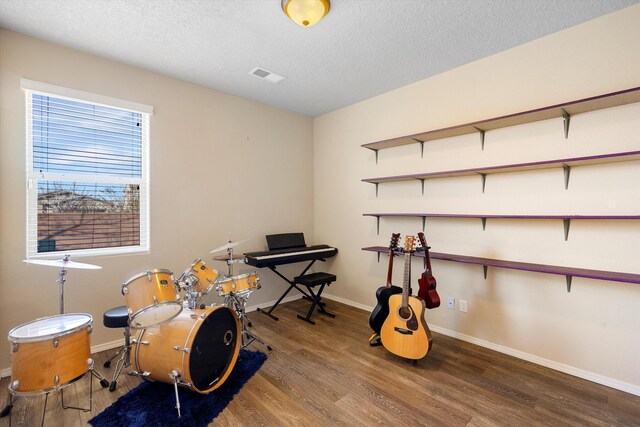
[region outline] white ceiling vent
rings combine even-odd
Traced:
[[[286,78],[285,77],[271,72],[260,67],[253,68],[249,73],[250,74],[273,83],[278,83]]]

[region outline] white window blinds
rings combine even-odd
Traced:
[[[27,258],[59,252],[91,255],[149,250],[148,150],[150,106],[137,109],[125,108],[135,104],[34,82],[22,81],[26,93],[27,137]],[[65,96],[65,91],[77,97]]]

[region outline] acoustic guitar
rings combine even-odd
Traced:
[[[370,339],[370,345],[379,345],[379,343],[375,344],[373,340],[377,338],[377,334],[379,334],[383,324],[389,313],[389,307],[388,303],[390,295],[399,294],[402,292],[402,288],[392,285],[392,275],[395,252],[398,248],[398,241],[401,233],[393,233],[391,239],[389,249],[389,261],[386,286],[383,286],[377,289],[376,294],[377,303],[370,315],[369,322],[370,326],[374,333]]]
[[[435,277],[432,275],[432,271],[429,253],[430,248],[427,244],[424,234],[425,233],[419,232],[418,237],[421,244],[421,248],[424,252],[425,258],[425,270],[418,281],[419,287],[418,298],[424,301],[427,309],[432,309],[440,306],[440,298],[436,290],[437,284]]]
[[[392,295],[389,299],[389,314],[381,329],[380,336],[382,343],[386,349],[392,353],[405,358],[416,360],[423,358],[430,349],[432,340],[431,333],[424,318],[425,308],[425,302],[409,294],[409,289],[411,262],[411,255],[414,251],[414,236],[406,236],[404,248],[404,276],[402,294]]]

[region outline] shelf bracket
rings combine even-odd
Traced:
[[[376,216],[377,222],[377,235],[381,234],[380,233],[380,216],[378,216],[380,215]]]
[[[420,144],[421,158],[425,157],[424,156],[424,141],[419,141]]]
[[[566,275],[566,280],[567,292],[570,293],[571,291],[572,280],[572,276],[568,275]]]
[[[480,177],[481,177],[482,193],[486,192],[485,191],[486,179],[486,173],[479,173]]]
[[[565,189],[568,189],[569,182],[570,176],[571,168],[572,167],[567,164],[563,164],[562,166],[564,171],[564,177]]]
[[[423,178],[420,179],[421,183],[421,188],[422,194],[424,197],[424,185],[425,179]]]
[[[423,233],[425,231],[426,221],[426,216],[423,216],[422,219],[422,229]]]
[[[563,116],[564,132],[565,139],[568,139],[570,120],[571,116],[570,115],[566,110],[562,109],[561,110]]]
[[[379,183],[375,182],[377,183],[373,183],[375,184],[376,198],[378,197],[378,191]]]
[[[380,261],[381,253],[379,252],[377,252],[377,260],[379,264]]]
[[[483,230],[484,232],[486,229],[486,223],[487,219],[488,218],[485,217],[481,218]]]
[[[485,281],[487,279],[488,267],[487,265],[483,265],[483,269],[484,277]]]
[[[485,131],[477,127],[473,127],[479,132],[480,136],[481,147],[482,151],[484,150],[485,142]]]
[[[565,218],[564,220],[563,218],[564,228],[564,236],[566,242],[568,239],[569,232],[570,226],[570,222],[571,222],[570,218]]]

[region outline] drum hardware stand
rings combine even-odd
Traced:
[[[180,375],[177,370],[174,370],[169,373],[169,375],[173,382],[174,386],[175,395],[176,401],[176,408],[178,412],[178,418],[181,418],[180,404],[178,391],[178,387],[179,379]]]
[[[61,269],[59,273],[59,279],[56,281],[59,283],[60,287],[60,314],[64,314],[64,286],[66,279],[67,270],[63,267],[61,267]],[[63,262],[65,263],[69,261],[69,255],[65,255]]]
[[[106,361],[104,362],[103,366],[107,369],[110,365],[112,360],[119,356],[113,375],[113,379],[109,385],[109,390],[114,392],[116,385],[116,380],[120,375],[123,368],[131,366],[130,357],[131,348],[130,329],[129,327],[126,327],[124,333],[123,332],[125,341],[124,345],[119,351]]]
[[[271,346],[261,339],[247,330],[247,321],[250,327],[251,324],[246,317],[246,303],[250,292],[243,295],[232,293],[225,296],[225,305],[234,309],[240,320],[242,328],[241,339],[241,348],[246,348],[255,340],[267,348],[268,352],[272,350]]]

